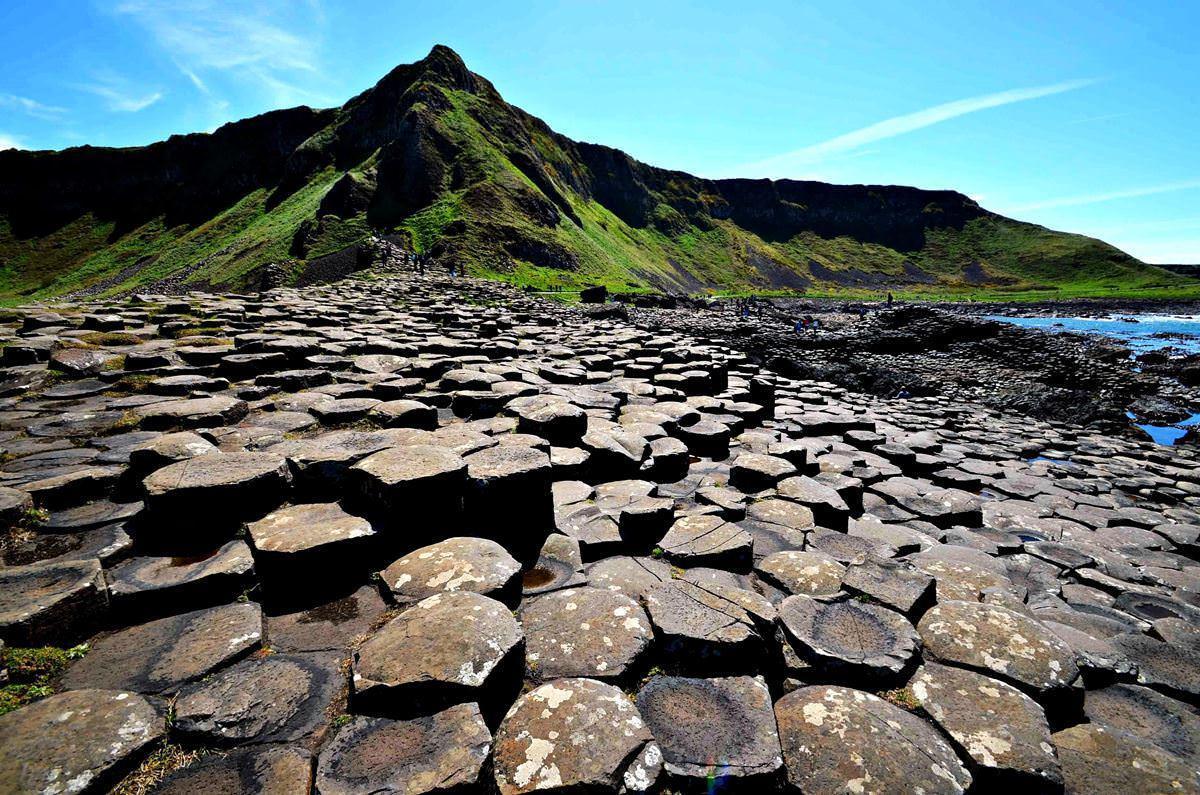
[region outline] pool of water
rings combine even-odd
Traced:
[[[1200,425],[1200,414],[1193,414],[1192,416],[1177,425],[1160,426],[1145,424],[1136,425],[1149,434],[1155,443],[1168,446],[1173,445],[1184,436],[1189,428]],[[1134,415],[1129,412],[1128,416],[1133,419]]]
[[[1125,342],[1136,354],[1167,347],[1173,347],[1193,353],[1200,353],[1200,316],[1143,314],[1145,315],[1115,315],[1104,318],[1052,317],[1027,317],[987,316],[992,319],[1027,328],[1043,329],[1054,332],[1073,332],[1106,336]],[[1157,334],[1173,335],[1165,338],[1153,336]],[[1131,318],[1138,322],[1130,322],[1124,318]]]

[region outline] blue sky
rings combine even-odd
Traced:
[[[1045,225],[1101,237],[1150,262],[1200,262],[1200,45],[1200,2],[872,2],[542,2],[388,2],[381,0],[7,0],[0,4],[0,147],[59,148],[87,143],[113,146],[142,144],[281,107],[335,105],[372,84],[393,65],[418,59],[436,42],[454,46],[473,70],[491,79],[504,96],[572,137],[617,146],[648,162],[708,176],[771,176],[958,189],[994,210]]]

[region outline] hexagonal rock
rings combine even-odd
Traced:
[[[444,447],[420,444],[386,449],[369,455],[350,468],[350,475],[357,482],[359,492],[372,503],[371,508],[388,515],[403,514],[406,521],[418,521],[423,518],[455,516],[461,509],[461,500],[466,484],[467,463],[460,455]]]
[[[402,399],[379,403],[370,410],[368,417],[371,421],[381,426],[391,428],[414,428],[432,430],[437,427],[437,411],[434,407],[416,400]]]
[[[502,543],[518,560],[529,561],[535,557],[554,522],[554,509],[551,488],[551,465],[548,453],[522,445],[502,444],[473,453],[466,457],[468,481],[465,508],[469,525]]]
[[[842,687],[817,686],[798,689],[776,701],[775,712],[789,785],[807,795],[831,795],[850,792],[881,795],[894,792],[961,795],[973,781],[951,747],[933,727],[921,719],[869,693]]]
[[[784,458],[758,453],[740,453],[730,466],[730,485],[744,492],[758,492],[772,487],[785,478],[791,477],[797,473],[796,467]]]
[[[590,464],[598,476],[610,479],[632,476],[649,456],[649,444],[644,437],[617,427],[603,429],[589,430],[580,440],[579,446],[591,453]]]
[[[493,754],[495,784],[502,795],[516,795],[542,790],[558,792],[617,792],[629,767],[637,762],[637,757],[653,740],[634,703],[617,687],[586,678],[566,678],[542,685],[521,696],[507,713],[496,733]]]
[[[345,691],[345,676],[340,670],[341,654],[326,652],[314,654],[274,654],[245,660],[201,682],[186,687],[177,695],[174,705],[173,729],[193,741],[217,745],[298,741],[324,729],[330,709]]]
[[[925,614],[917,627],[929,655],[936,659],[993,673],[1000,678],[1039,693],[1068,687],[1077,679],[1078,671],[1072,651],[1064,642],[1034,619],[998,605],[955,601],[939,602]]]
[[[217,604],[231,600],[254,579],[254,560],[248,546],[242,540],[234,540],[209,553],[192,557],[137,557],[118,564],[108,572],[109,591],[113,610],[119,614],[160,615]]]
[[[690,783],[714,779],[745,784],[757,780],[768,780],[782,768],[783,760],[768,688],[762,679],[749,677],[695,678],[656,675],[640,689],[636,703],[661,749],[666,773]]]
[[[1194,767],[1178,757],[1136,736],[1094,724],[1081,724],[1053,734],[1052,740],[1057,749],[1068,795],[1129,795],[1133,793],[1163,795],[1182,792],[1195,793],[1200,791]]]
[[[459,591],[434,595],[418,602],[379,630],[361,647],[354,666],[355,703],[375,709],[396,709],[476,700],[491,680],[506,678],[511,663],[519,661],[523,651],[524,637],[520,626],[508,608],[501,603],[476,593]],[[495,696],[498,686],[488,693]]]
[[[136,473],[145,474],[167,465],[205,454],[216,452],[218,447],[191,430],[164,434],[135,446],[131,449],[129,460],[130,468]]]
[[[402,605],[411,604],[438,593],[470,590],[515,606],[519,599],[520,565],[501,545],[492,540],[468,537],[454,537],[412,551],[393,563],[381,572],[382,579],[395,601]]]
[[[130,690],[151,694],[168,693],[248,654],[262,645],[263,631],[261,608],[255,603],[235,603],[214,608],[172,616],[125,629],[96,641],[87,655],[72,665],[64,675],[62,683],[65,688],[78,689],[95,687]]]
[[[584,676],[604,680],[621,678],[635,664],[651,643],[653,635],[649,618],[636,601],[617,592],[584,586],[548,594],[524,602],[518,614],[526,637],[526,670],[530,679],[542,681],[563,677]]]
[[[527,397],[515,398],[507,404],[507,409],[518,417],[518,431],[540,436],[557,445],[564,446],[574,446],[587,431],[587,415],[583,409],[556,395],[538,395]]]
[[[965,752],[971,761],[977,785],[1023,782],[1037,789],[1056,790],[1062,786],[1062,773],[1050,737],[1050,731],[1043,709],[1028,696],[1010,685],[974,672],[934,663],[927,663],[915,673],[908,686],[925,711]]]
[[[1141,684],[1148,685],[1195,700],[1200,697],[1200,657],[1194,650],[1143,635],[1125,634],[1113,638],[1113,645],[1135,663],[1137,668],[1137,681]]]
[[[756,572],[766,580],[790,594],[803,594],[812,596],[837,594],[840,590],[846,568],[829,556],[817,551],[785,551],[766,556],[755,565]]]
[[[7,529],[20,520],[29,509],[33,508],[33,500],[27,492],[0,485],[0,528]]]
[[[778,484],[779,496],[797,503],[811,510],[817,524],[831,529],[845,531],[848,525],[850,508],[835,489],[810,477],[804,476],[786,478]]]
[[[671,566],[664,561],[649,557],[614,556],[600,560],[587,566],[585,572],[590,586],[619,592],[640,602],[652,588],[671,579]]]
[[[480,776],[489,752],[492,736],[480,713],[478,704],[459,704],[431,715],[405,720],[357,716],[337,732],[320,754],[316,774],[317,790],[324,795],[360,795],[365,792],[383,795],[424,795],[428,793],[471,792],[482,786]]]
[[[369,551],[377,534],[367,520],[347,513],[336,503],[309,503],[281,508],[248,525],[250,539],[261,574],[273,590],[277,587],[291,590],[308,587],[312,583],[288,582],[289,578],[319,573],[325,577],[335,577],[348,569],[352,572],[362,562],[361,557]]]
[[[212,754],[203,756],[197,761],[166,776],[153,790],[154,795],[194,795],[198,793],[261,793],[265,795],[309,795],[312,775],[312,756],[307,750],[292,746],[277,746],[263,749],[254,748],[235,751],[227,754]]]
[[[883,679],[900,673],[916,653],[920,640],[913,626],[900,614],[879,606],[857,601],[826,603],[801,595],[787,597],[779,606],[779,618],[788,638],[800,655],[814,665],[831,673]]]
[[[248,405],[245,401],[224,396],[165,401],[135,408],[134,412],[140,417],[139,426],[147,430],[183,430],[231,425],[245,418],[248,413]]]
[[[83,637],[108,606],[108,595],[100,562],[96,559],[58,562],[51,561],[21,566],[0,568],[0,639],[19,646],[33,646],[56,642],[70,643]]]
[[[897,561],[868,560],[848,567],[842,579],[842,584],[849,593],[868,596],[911,618],[923,612],[935,600],[935,582],[933,578]]]
[[[555,533],[550,535],[545,541],[535,564],[524,572],[522,579],[522,597],[530,597],[563,589],[579,587],[587,584],[587,579],[583,572],[581,546],[578,540],[569,536]]]
[[[166,736],[165,705],[128,692],[105,690],[80,690],[53,695],[0,717],[0,791],[7,793],[78,793],[105,792],[122,770],[132,766],[148,748]]]
[[[247,452],[231,452],[200,455],[156,470],[143,481],[147,510],[158,516],[188,523],[207,522],[215,517],[228,519],[244,517],[279,503],[292,479],[285,458],[267,453]]]
[[[78,377],[97,374],[111,355],[102,352],[80,348],[64,348],[55,351],[51,354],[48,364],[49,369],[58,371],[73,377]]]
[[[1125,732],[1147,741],[1189,762],[1194,767],[1200,768],[1200,716],[1193,707],[1144,687],[1117,683],[1101,689],[1088,691],[1084,701],[1084,712],[1089,721],[1116,731]]]
[[[765,647],[759,625],[772,623],[758,619],[747,607],[754,609],[755,605],[743,605],[714,588],[706,588],[684,580],[671,580],[649,590],[645,597],[647,610],[661,640],[661,652],[684,666],[733,670],[762,654]],[[752,592],[743,592],[749,598],[755,597],[765,603],[755,611],[773,616],[774,612],[765,598]]]
[[[748,568],[752,560],[753,538],[737,525],[716,516],[706,515],[693,515],[678,519],[659,543],[665,557],[682,566],[716,566],[730,568]]]

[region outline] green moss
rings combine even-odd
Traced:
[[[72,661],[85,655],[89,649],[87,644],[67,649],[52,647],[24,648],[5,648],[2,653],[2,664],[9,672],[9,683],[0,688],[0,715],[9,712],[57,692],[57,681]]]

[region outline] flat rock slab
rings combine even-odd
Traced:
[[[7,793],[79,793],[106,792],[116,776],[166,735],[165,705],[128,692],[88,689],[53,695],[0,717],[0,791]]]
[[[842,580],[847,568],[822,552],[786,550],[771,554],[757,562],[755,569],[760,576],[789,594],[801,594],[812,596],[837,594],[841,590]]]
[[[298,558],[303,556],[332,554],[345,545],[352,546],[374,536],[375,532],[367,520],[347,513],[336,503],[315,503],[294,505],[279,509],[248,525],[251,541],[256,552],[266,557],[277,558]],[[274,560],[278,564],[287,565],[285,560]]]
[[[465,792],[480,791],[482,770],[489,753],[492,737],[475,703],[456,705],[432,715],[406,720],[358,716],[342,727],[321,752],[316,770],[316,786],[321,795],[359,795],[364,792],[385,795],[424,795],[428,793]]]
[[[1094,724],[1082,724],[1053,734],[1052,740],[1058,751],[1065,783],[1065,792],[1074,795],[1110,795],[1192,793],[1200,791],[1194,766],[1143,739]]]
[[[542,685],[520,697],[505,716],[496,734],[493,756],[495,783],[502,795],[516,795],[542,790],[561,792],[616,792],[623,782],[627,768],[652,741],[651,733],[632,701],[618,688],[592,679],[566,678]]]
[[[774,706],[789,784],[802,793],[813,794],[920,792],[932,794],[960,795],[971,785],[972,778],[951,747],[933,727],[917,717],[869,693],[842,687],[818,686],[798,689],[780,699]]]
[[[1128,684],[1114,684],[1102,689],[1087,692],[1084,703],[1084,712],[1089,721],[1116,731],[1123,731],[1148,741],[1200,768],[1200,716],[1193,707],[1147,688]]]
[[[691,783],[713,779],[739,781],[769,778],[782,768],[783,759],[768,687],[762,679],[749,677],[695,678],[656,675],[638,691],[637,704],[662,751],[665,769],[668,774]]]
[[[122,689],[151,694],[172,693],[180,687],[248,654],[259,647],[263,638],[263,621],[260,607],[253,603],[235,603],[156,620],[119,631],[95,642],[86,656],[72,665],[63,676],[62,685],[69,689],[95,688]]]
[[[180,691],[174,705],[173,729],[194,742],[218,745],[298,741],[324,731],[330,709],[346,693],[346,676],[340,672],[341,654],[326,652],[313,654],[272,654],[243,661],[199,683],[191,685]]]
[[[590,586],[620,592],[640,602],[650,590],[658,585],[671,579],[671,567],[664,561],[649,557],[615,556],[597,561],[584,568]]]
[[[382,628],[361,647],[354,668],[355,703],[382,704],[475,700],[495,672],[523,651],[524,635],[508,607],[497,601],[476,593],[460,591],[434,595],[418,602]]]
[[[209,553],[194,556],[174,557],[153,556],[133,558],[117,565],[108,572],[109,588],[113,609],[119,613],[148,614],[158,615],[203,607],[228,601],[253,583],[254,561],[249,548],[243,541],[234,540]]]
[[[756,618],[753,612],[724,593],[722,589],[704,586],[683,580],[672,579],[649,590],[645,597],[646,607],[661,642],[661,652],[686,666],[713,666],[735,670],[760,654],[764,648],[759,626],[765,622]],[[744,592],[745,597],[763,600],[765,609],[774,612],[764,598],[752,592]]]
[[[384,569],[380,576],[395,601],[401,604],[411,604],[438,593],[461,591],[471,591],[509,603],[519,598],[520,565],[500,544],[488,539],[468,537],[454,537],[414,550]]]
[[[647,649],[653,638],[650,621],[642,607],[628,596],[604,589],[584,587],[547,594],[523,603],[518,616],[526,635],[526,668],[528,676],[538,682],[564,677],[583,676],[602,680],[619,678],[625,675]]]
[[[453,500],[460,499],[466,483],[467,463],[460,455],[447,448],[429,445],[418,444],[410,446],[386,449],[366,457],[351,468],[351,475],[357,479],[361,493],[382,508],[406,508],[412,505],[426,504],[448,506]]]
[[[143,485],[146,495],[146,508],[160,516],[186,520],[193,517],[198,510],[205,517],[245,517],[259,509],[278,505],[292,479],[285,458],[268,453],[246,452],[231,452],[200,455],[159,469],[145,479]]]
[[[108,595],[100,562],[96,558],[82,561],[46,562],[0,569],[0,639],[14,645],[29,646],[42,645],[56,641],[69,642],[78,638],[108,607]]]
[[[1079,672],[1072,651],[1063,641],[1035,620],[1002,606],[970,602],[940,602],[924,615],[917,626],[929,654],[935,659],[992,673],[1000,678],[1036,692],[1042,692],[1065,688],[1075,682]]]
[[[758,492],[773,487],[783,479],[796,475],[797,471],[796,466],[784,458],[758,453],[741,453],[730,466],[730,484],[736,488],[746,492]]]
[[[819,601],[807,596],[796,595],[787,598],[779,606],[779,618],[788,638],[800,655],[814,665],[831,674],[883,678],[900,673],[913,658],[920,644],[920,639],[912,625],[902,615],[886,608],[854,600],[828,603]]]
[[[695,515],[678,519],[659,543],[665,557],[682,566],[721,566],[729,568],[748,567],[752,558],[753,538],[737,525],[716,516],[706,515]]]
[[[199,793],[254,793],[258,795],[306,795],[310,792],[312,775],[312,755],[305,749],[293,746],[282,746],[262,749],[246,749],[223,754],[205,755],[195,762],[166,776],[152,791],[156,795],[195,795]]]
[[[927,662],[910,680],[908,687],[926,712],[970,757],[978,784],[982,786],[989,775],[995,783],[1021,781],[1031,783],[1035,789],[1055,789],[1062,786],[1062,772],[1050,738],[1050,731],[1043,709],[1028,696],[1010,685],[968,670]]]
[[[868,560],[848,567],[842,579],[845,589],[851,594],[867,596],[910,617],[921,612],[935,601],[935,582],[933,578],[901,562]]]
[[[357,638],[368,634],[378,623],[388,608],[374,584],[367,584],[348,595],[335,598],[321,604],[300,610],[269,615],[267,619],[267,635],[273,648],[282,651],[298,652],[334,650],[348,650]]]
[[[208,397],[160,402],[134,409],[135,413],[140,417],[140,427],[149,430],[181,430],[216,427],[234,424],[246,417],[249,404],[239,399],[221,396]]]

